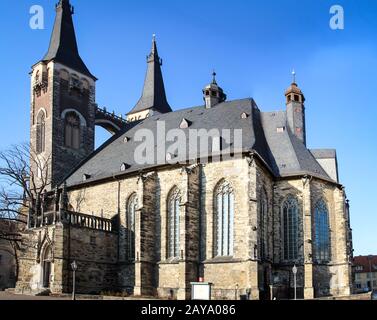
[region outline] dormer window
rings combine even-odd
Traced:
[[[174,157],[174,155],[170,153],[167,153],[166,156],[166,160],[167,162],[172,161],[172,160]]]
[[[244,112],[244,113],[241,114],[241,119],[246,119],[250,116],[248,114]]]
[[[131,166],[129,164],[125,163],[124,162],[121,166],[120,171],[123,172],[130,168]]]
[[[91,177],[92,176],[88,174],[84,174],[82,177],[82,181],[84,182],[90,179]]]
[[[220,152],[222,149],[222,138],[218,136],[219,137],[213,137],[212,140],[212,152]]]
[[[180,125],[180,129],[186,129],[190,126],[191,122],[184,118],[183,118]]]

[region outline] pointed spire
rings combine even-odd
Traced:
[[[90,72],[81,58],[79,54],[73,21],[72,16],[74,12],[69,0],[60,0],[56,7],[56,17],[48,51],[42,61],[49,61],[53,60],[60,63],[94,79],[96,79]]]
[[[167,113],[172,111],[167,101],[164,84],[161,68],[162,62],[158,54],[156,39],[156,35],[153,35],[151,52],[147,57],[147,71],[145,80],[143,90],[142,96],[136,105],[128,114],[128,116],[137,113],[148,110],[156,111],[162,113]]]
[[[215,69],[212,74],[213,78],[212,83],[213,84],[217,85],[216,79],[216,75],[217,75],[215,71]]]

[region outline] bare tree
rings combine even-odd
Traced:
[[[37,205],[43,200],[44,193],[51,183],[48,167],[50,156],[46,157],[42,155],[38,155],[28,144],[24,143],[25,144],[15,145],[4,151],[0,151],[0,220],[11,221],[17,224],[18,228],[14,231],[6,233],[0,231],[0,238],[12,241],[19,241],[21,232],[25,229],[27,223],[30,210],[34,210]]]

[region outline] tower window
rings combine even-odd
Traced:
[[[71,112],[66,114],[65,121],[65,146],[69,148],[76,149],[76,150],[80,148],[80,120],[79,116],[75,113]]]
[[[299,96],[298,95],[294,95],[294,101],[299,102]]]
[[[37,125],[36,150],[37,154],[43,153],[45,150],[45,116],[44,112],[41,111],[38,116],[37,121]]]

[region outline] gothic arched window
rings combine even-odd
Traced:
[[[75,149],[79,149],[80,147],[80,119],[78,115],[74,112],[70,112],[66,114],[65,121],[65,146],[69,148]]]
[[[327,262],[330,260],[330,245],[329,222],[329,215],[328,211],[327,206],[324,200],[320,200],[315,206],[314,215],[314,252],[316,261]]]
[[[298,226],[299,206],[297,200],[291,195],[283,204],[282,208],[283,228],[284,253],[284,260],[296,260],[298,257]]]
[[[232,188],[228,182],[224,181],[215,189],[214,219],[214,223],[215,245],[214,249],[215,253],[215,256],[233,256],[234,232],[234,193]]]
[[[126,207],[126,241],[127,246],[126,251],[127,258],[130,260],[134,260],[135,258],[135,218],[136,212],[138,205],[138,201],[137,196],[138,195],[134,194],[133,195],[132,194],[127,202]]]
[[[41,111],[38,115],[37,119],[37,123],[36,142],[36,150],[37,154],[39,154],[45,151],[45,115],[43,111]]]
[[[167,204],[168,211],[167,214],[167,226],[168,232],[167,236],[168,254],[168,258],[180,258],[179,252],[180,246],[180,206],[181,196],[180,192],[177,188],[173,188],[173,190],[169,194]]]
[[[259,230],[260,258],[264,260],[267,256],[268,252],[268,203],[267,194],[265,190],[263,189],[261,193],[261,195],[259,207]]]

